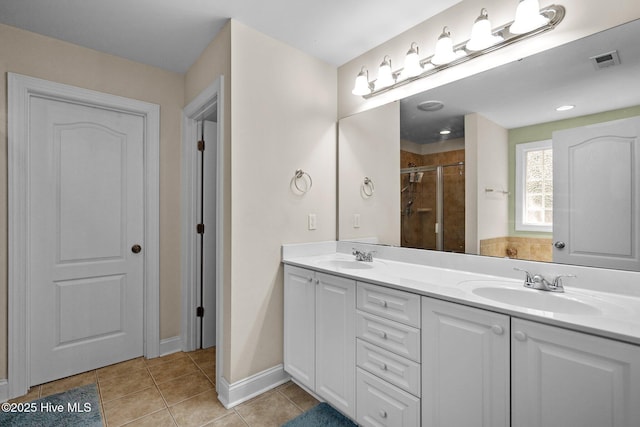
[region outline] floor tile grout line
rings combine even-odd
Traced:
[[[302,413],[306,411],[299,406],[291,399],[280,390],[276,389],[276,393],[277,392],[285,398],[291,403],[298,409],[299,409]]]
[[[244,423],[247,427],[251,427],[249,423],[244,418],[237,410],[235,406],[233,409],[234,411],[238,416]]]

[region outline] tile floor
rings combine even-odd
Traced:
[[[215,348],[185,353],[181,352],[150,360],[139,358],[102,368],[31,388],[28,394],[12,401],[25,402],[61,392],[78,386],[94,383],[98,385],[104,424],[108,427],[124,426],[221,427],[264,427],[279,426],[319,403],[318,401],[292,382],[288,382],[249,401],[228,410],[219,402],[214,388],[215,378]]]

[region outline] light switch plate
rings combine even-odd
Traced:
[[[360,214],[354,214],[353,217],[353,228],[360,228]]]
[[[308,214],[308,229],[311,230],[315,230],[317,227],[317,221],[316,214]]]

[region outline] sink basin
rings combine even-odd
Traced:
[[[352,260],[321,260],[323,261],[318,261],[318,265],[322,267],[341,269],[358,270],[371,269],[375,267],[375,263],[371,262],[367,262]]]
[[[480,286],[472,289],[473,294],[479,297],[506,304],[537,310],[549,312],[578,315],[594,315],[601,314],[601,311],[596,307],[588,303],[567,295],[544,291],[540,291],[522,288],[518,289],[504,287],[486,286]]]

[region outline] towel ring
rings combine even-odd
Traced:
[[[311,176],[306,172],[301,169],[297,169],[293,179],[295,188],[302,193],[308,192],[311,188],[313,184]],[[300,181],[304,182],[304,186],[300,187]],[[308,183],[306,182],[308,178]],[[306,180],[305,178],[306,175]]]
[[[371,197],[373,194],[375,190],[373,181],[368,177],[365,177],[362,186],[362,193],[368,197]]]

